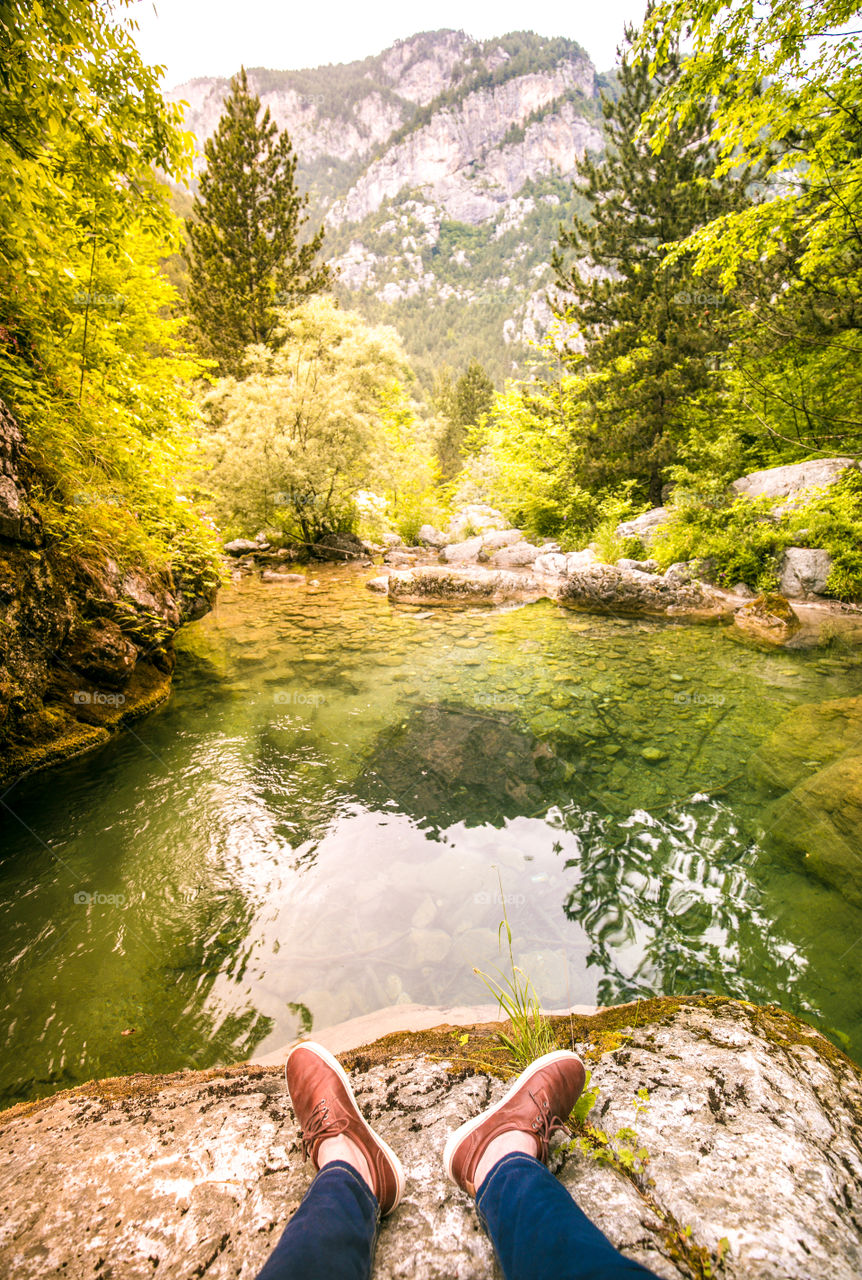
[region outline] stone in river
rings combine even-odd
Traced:
[[[765,840],[766,846],[802,865],[856,904],[862,906],[862,755],[847,755],[803,780],[768,809],[764,816]]]
[[[724,1271],[736,1280],[857,1280],[862,1271],[862,1172],[857,1144],[862,1072],[812,1027],[785,1013],[714,996],[632,1003],[625,1012],[559,1021],[554,1028],[561,1041],[574,1030],[577,1050],[589,1058],[602,1103],[601,1127],[611,1134],[633,1122],[632,1100],[646,1084],[650,1102],[635,1122],[639,1140],[649,1152],[650,1202],[630,1180],[575,1148],[560,1160],[559,1181],[618,1249],[666,1280],[686,1275],[676,1245],[655,1217],[689,1226],[698,1259],[713,1255],[722,1236],[732,1242]],[[18,1280],[109,1275],[127,1280],[256,1274],[263,1267],[286,1215],[307,1190],[313,1173],[299,1156],[300,1135],[284,1087],[282,1055],[275,1065],[248,1064],[92,1083],[4,1113],[0,1135],[4,1231],[0,1237],[0,1273]],[[464,1050],[444,1031],[448,1051],[474,1054],[470,1071],[454,1071],[415,1036],[385,1040],[341,1056],[369,1122],[399,1154],[412,1176],[399,1221],[381,1232],[374,1263],[376,1280],[492,1275],[496,1269],[491,1243],[477,1227],[475,1214],[447,1181],[438,1153],[455,1122],[501,1100],[511,1083],[488,1072],[482,1036],[467,1026]],[[601,1054],[611,1030],[626,1052]],[[103,1225],[72,1233],[69,1222]],[[476,981],[477,1001],[489,998]]]
[[[643,759],[650,763],[656,763],[666,758],[666,752],[657,747],[649,746],[642,749],[641,754]]]
[[[424,929],[428,927],[434,919],[437,913],[437,909],[432,897],[426,894],[414,912],[411,918],[411,924],[416,929]]]
[[[413,928],[405,947],[405,964],[412,969],[418,969],[430,965],[438,965],[444,960],[450,950],[451,939],[449,934],[439,929],[419,929]]]

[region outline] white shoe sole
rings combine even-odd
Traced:
[[[573,1059],[584,1066],[578,1055],[566,1050],[557,1050],[538,1058],[520,1074],[509,1090],[498,1102],[476,1116],[467,1121],[451,1133],[445,1145],[443,1157],[446,1175],[455,1185],[459,1185],[452,1174],[452,1161],[456,1150],[465,1138],[505,1105],[518,1090],[545,1066],[556,1061]]]
[[[358,1108],[349,1079],[341,1065],[334,1056],[321,1045],[315,1042],[303,1041],[291,1050],[285,1062],[285,1080],[287,1080],[287,1063],[294,1052],[301,1048],[312,1052],[330,1067],[339,1077],[344,1085],[359,1120],[372,1139],[385,1153],[395,1172],[397,1184],[396,1198],[388,1213],[395,1209],[401,1201],[405,1190],[405,1176],[400,1160],[389,1146],[367,1123]]]

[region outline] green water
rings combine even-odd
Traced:
[[[764,800],[747,780],[746,762],[761,740],[799,704],[857,693],[862,672],[859,652],[768,654],[735,643],[719,628],[589,617],[545,603],[507,610],[395,609],[363,586],[367,575],[333,568],[297,587],[247,580],[223,592],[215,613],[182,633],[173,697],[166,706],[96,753],[18,783],[4,799],[0,869],[0,1014],[4,1040],[0,1093],[5,1104],[109,1074],[206,1066],[276,1049],[311,1021],[318,1028],[395,1002],[476,1003],[487,997],[472,967],[494,968],[502,909],[498,873],[518,955],[548,1008],[706,989],[777,1003],[805,1014],[862,1059],[862,912],[800,869],[774,861],[757,843]]]

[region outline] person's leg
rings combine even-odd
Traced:
[[[379,1219],[377,1200],[370,1188],[353,1166],[342,1159],[323,1165],[256,1280],[370,1280]]]
[[[492,1241],[506,1280],[627,1280],[655,1275],[638,1263],[624,1257],[582,1211],[565,1188],[537,1158],[523,1153],[503,1155],[478,1188],[476,1200],[479,1216]]]
[[[323,1046],[305,1041],[290,1052],[286,1065],[286,1080],[293,1108],[302,1133],[302,1151],[320,1171],[256,1280],[369,1280],[380,1218],[393,1211],[404,1193],[404,1175],[399,1159],[387,1144],[371,1129],[358,1109],[347,1075],[337,1060]]]
[[[577,1206],[566,1189],[547,1171],[548,1141],[555,1130],[563,1127],[585,1083],[585,1068],[575,1053],[557,1050],[536,1060],[522,1073],[501,1100],[452,1132],[445,1146],[444,1163],[448,1176],[463,1190],[476,1198],[480,1217],[494,1245],[506,1280],[616,1280],[636,1276],[652,1276],[644,1267],[623,1257]]]

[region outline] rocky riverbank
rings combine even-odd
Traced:
[[[714,997],[650,1000],[589,1016],[554,1020],[560,1044],[575,1045],[588,1062],[598,1097],[580,1144],[558,1146],[552,1164],[564,1185],[622,1251],[667,1279],[720,1274],[737,1280],[837,1280],[855,1280],[862,1270],[862,1073],[816,1031],[783,1012]],[[21,1280],[99,1276],[253,1278],[310,1182],[279,1067],[247,1066],[102,1081],[0,1114],[4,1216],[0,1229],[0,1270]],[[406,1200],[382,1227],[375,1270],[378,1280],[409,1276],[424,1280],[499,1274],[471,1202],[444,1179],[440,1158],[447,1131],[504,1093],[507,1070],[498,1060],[497,1025],[393,1035],[342,1056],[365,1114],[401,1155],[408,1177]],[[621,1160],[595,1160],[592,1151],[621,1149],[627,1143],[645,1151],[643,1172],[626,1171]],[[636,1140],[617,1135],[626,1126],[636,1129]]]
[[[34,480],[21,430],[0,401],[0,715],[0,783],[7,785],[23,774],[83,752],[106,741],[118,729],[159,705],[169,695],[174,659],[172,638],[184,623],[202,616],[212,607],[214,592],[193,580],[179,581],[168,571],[157,574],[139,569],[121,569],[108,557],[84,560],[47,541],[29,494]]]

